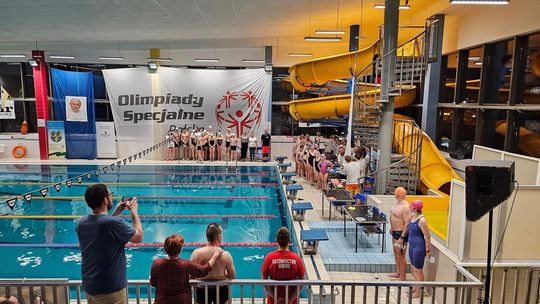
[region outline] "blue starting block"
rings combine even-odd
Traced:
[[[325,241],[329,240],[327,233],[324,229],[311,229],[309,230],[303,230],[299,233],[301,234],[302,248],[305,254],[316,254],[318,246],[319,241]]]
[[[291,178],[297,175],[296,174],[295,172],[285,172],[281,174],[283,183],[286,184],[290,184],[291,182]]]
[[[308,210],[313,210],[313,206],[312,206],[311,202],[296,202],[298,203],[293,203],[291,208],[293,213],[293,219],[297,221],[302,221],[304,220],[305,212]]]
[[[280,164],[283,164],[283,162],[286,158],[287,160],[287,156],[277,156],[275,157],[276,161]]]
[[[287,194],[287,198],[292,199],[296,199],[297,192],[304,189],[302,185],[296,184],[292,185],[287,185],[286,188]]]
[[[291,166],[291,163],[282,163],[278,164],[278,166],[281,174],[282,173],[283,173],[287,171],[287,168]]]

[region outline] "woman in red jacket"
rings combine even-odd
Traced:
[[[166,238],[164,245],[165,252],[168,254],[168,257],[154,260],[151,269],[150,280],[150,284],[156,288],[155,301],[156,304],[165,304],[192,303],[192,290],[189,281],[190,276],[195,277],[201,277],[205,276],[211,271],[212,267],[223,251],[220,247],[216,248],[213,256],[207,264],[203,266],[187,260],[182,260],[179,257],[184,241],[183,237],[177,233]]]

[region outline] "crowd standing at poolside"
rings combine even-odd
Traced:
[[[346,182],[346,189],[353,195],[362,191],[363,178],[368,172],[369,159],[366,147],[355,147],[353,151],[352,155],[345,155],[345,148],[344,141],[333,135],[324,143],[320,133],[318,133],[312,140],[309,135],[302,135],[296,138],[293,148],[293,158],[296,164],[296,172],[298,176],[303,178],[312,185],[322,190],[327,190],[328,182],[329,170],[333,168],[338,169],[339,174]]]
[[[200,163],[207,161],[227,161],[245,160],[256,161],[257,150],[260,146],[261,152],[261,161],[268,161],[270,151],[271,137],[267,128],[260,138],[255,137],[254,132],[246,131],[239,136],[227,129],[224,134],[220,130],[214,131],[212,125],[207,128],[185,128],[169,131],[166,136],[168,141],[166,161],[181,160],[191,160]]]

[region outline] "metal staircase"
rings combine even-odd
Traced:
[[[374,56],[375,60],[369,65],[356,74],[352,123],[352,130],[355,146],[363,146],[377,150],[380,124],[380,104],[386,102],[389,96],[394,96],[396,99],[403,95],[403,90],[413,90],[422,85],[428,61],[427,50],[427,30],[424,31],[396,48],[396,58],[393,64],[393,81],[388,95],[381,94],[380,86],[383,58],[390,54],[378,55]],[[401,134],[401,136],[394,136],[391,166],[382,170],[387,170],[387,189],[392,192],[395,187],[401,186],[411,193],[415,193],[418,183],[420,163],[420,155],[422,136],[422,131],[414,121],[394,120],[394,134]],[[377,157],[370,157],[371,167],[376,167]],[[379,54],[382,48],[379,44]],[[430,27],[426,24],[426,29]]]

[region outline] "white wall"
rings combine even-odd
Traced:
[[[540,1],[536,0],[512,0],[509,5],[448,5],[448,7],[438,11],[446,15],[443,42],[443,53],[447,54],[460,49],[468,48],[486,43],[505,39],[517,35],[540,31],[540,18],[537,17],[540,10]]]

